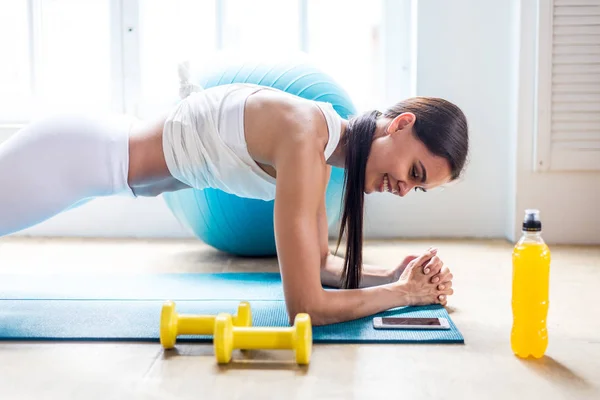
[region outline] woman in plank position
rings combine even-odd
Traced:
[[[243,197],[275,201],[274,210],[275,237],[288,314],[291,322],[298,313],[307,312],[315,325],[335,323],[368,316],[391,308],[410,305],[446,304],[448,295],[453,294],[451,273],[432,248],[419,255],[408,256],[397,266],[389,268],[362,264],[363,196],[376,191],[405,197],[412,189],[426,191],[457,179],[463,170],[468,151],[468,131],[466,118],[458,107],[443,99],[427,97],[409,98],[394,105],[384,112],[372,111],[347,120],[341,119],[330,104],[307,100],[273,88],[247,84],[230,84],[190,93],[168,113],[153,120],[143,121],[122,116],[63,115],[40,119],[27,126],[0,145],[0,237],[30,227],[90,198],[109,195],[151,196],[187,188],[215,188]],[[342,259],[329,251],[325,196],[331,165],[345,169],[345,184],[340,237],[346,236],[346,255]],[[338,287],[344,290],[324,290],[323,285]]]

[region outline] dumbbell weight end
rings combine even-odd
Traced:
[[[214,341],[215,353],[218,363],[230,363],[233,349],[291,349],[295,351],[297,364],[309,364],[312,350],[312,329],[310,315],[302,313],[296,316],[293,327],[238,327],[232,325],[232,317],[228,314],[222,313],[217,316],[215,323]]]
[[[181,315],[176,312],[174,301],[166,301],[162,307],[160,323],[160,341],[163,348],[170,349],[174,347],[178,335],[214,335],[215,315]],[[252,316],[249,302],[241,302],[238,306],[237,315],[233,317],[232,323],[237,326],[252,326]]]

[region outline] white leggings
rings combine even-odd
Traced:
[[[129,162],[129,132],[134,119],[129,117],[114,115],[87,116],[78,114],[49,117],[33,122],[0,144],[0,237],[29,227],[41,222],[92,197],[105,196],[117,194],[134,195],[127,181]]]

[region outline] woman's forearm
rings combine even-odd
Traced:
[[[362,318],[397,307],[408,306],[410,299],[408,291],[404,290],[402,285],[398,283],[392,283],[366,288],[344,290],[346,289],[326,290],[323,291],[320,301],[313,303],[315,308],[310,311],[313,325],[323,325],[337,323]]]
[[[393,275],[390,283],[384,283],[376,286],[354,289],[326,289],[312,290],[310,296],[304,296],[304,301],[287,303],[289,316],[291,324],[297,313],[303,312],[309,313],[314,325],[321,325],[337,323],[366,317],[398,307],[435,304],[445,304],[446,296],[452,294],[451,280],[444,281],[450,286],[440,288],[438,282],[433,282],[431,276],[440,273],[442,266],[436,255],[436,251],[431,249],[408,262],[399,278],[393,279]],[[337,260],[333,259],[327,265],[326,274],[332,274],[328,277],[335,279],[333,264]],[[423,268],[426,264],[430,268]]]
[[[393,271],[389,268],[375,265],[363,264],[361,277],[360,288],[365,288],[383,285],[392,282]],[[321,268],[321,281],[323,285],[339,288],[344,264],[344,259],[330,253]]]

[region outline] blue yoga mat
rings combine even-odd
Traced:
[[[100,275],[2,275],[0,282],[0,340],[95,340],[158,341],[159,318],[163,300],[174,300],[179,313],[214,314],[221,312],[235,313],[239,301],[246,300],[251,304],[254,326],[288,326],[280,275],[276,273],[223,273],[219,274],[167,274],[118,276]],[[464,338],[442,306],[407,307],[390,310],[377,316],[398,315],[420,317],[443,317],[449,319],[451,330],[375,330],[372,323],[373,316],[343,323],[313,327],[313,339],[315,343],[464,343]],[[180,336],[177,342],[210,342],[210,336]]]

